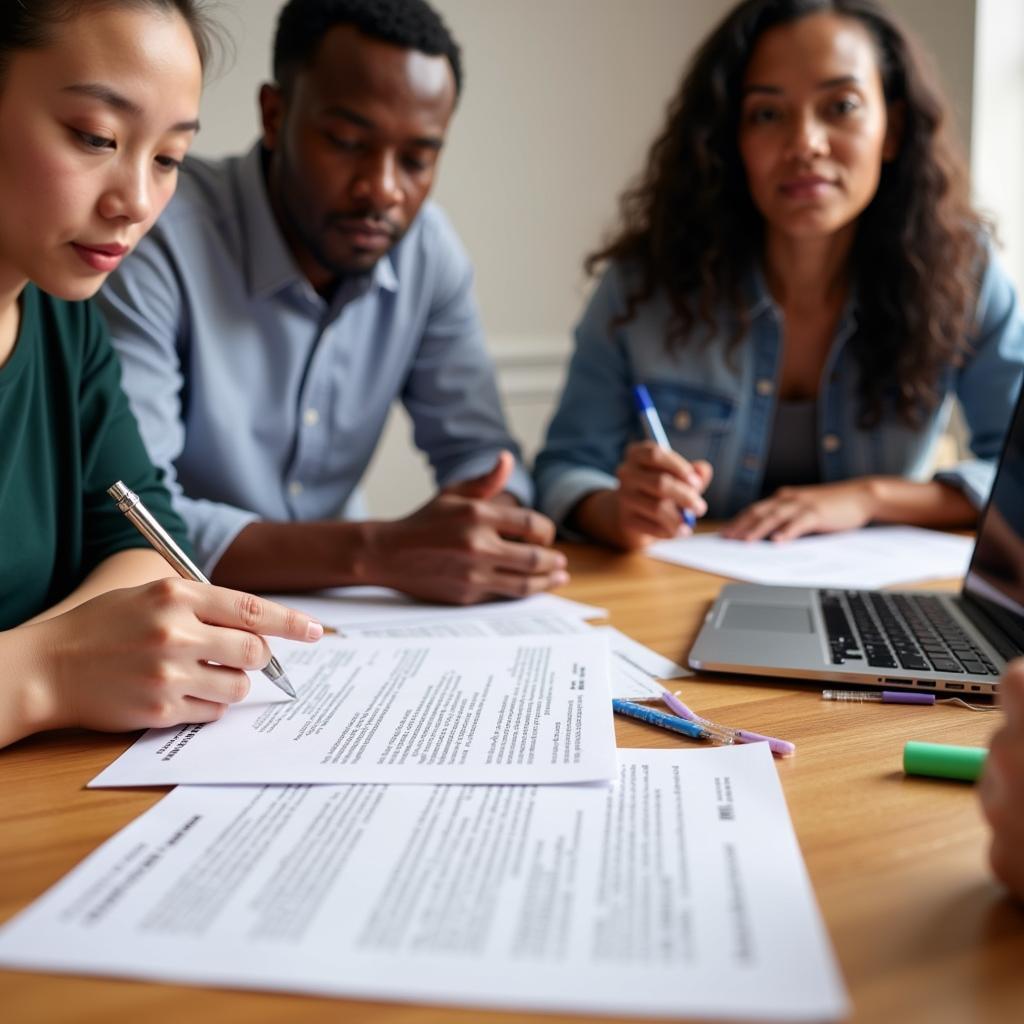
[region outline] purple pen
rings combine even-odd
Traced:
[[[908,691],[858,691],[836,690],[827,689],[822,691],[823,700],[858,702],[875,702],[926,705],[933,705],[937,702],[934,694]]]
[[[754,742],[766,742],[773,753],[781,757],[788,757],[794,755],[797,747],[791,742],[745,730],[734,730],[734,738],[739,742],[745,743]]]
[[[683,718],[692,721],[698,720],[699,716],[694,712],[677,697],[668,690],[664,690],[661,694],[661,699],[674,713]]]
[[[697,714],[672,693],[666,690],[661,694],[661,699],[674,713],[687,720],[697,723],[731,737],[734,741],[742,743],[766,742],[773,754],[783,757],[788,757],[794,755],[797,747],[791,742],[745,730],[719,725],[708,720]]]

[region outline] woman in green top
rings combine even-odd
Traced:
[[[86,301],[153,223],[174,192],[178,167],[194,136],[209,33],[197,0],[8,0],[0,6],[0,660],[0,745],[42,729],[72,726],[119,730],[213,720],[248,691],[245,669],[261,668],[271,656],[260,634],[315,640],[323,629],[307,617],[249,595],[179,580],[115,507],[105,491],[118,478],[126,481],[182,544],[185,531],[145,453],[120,386],[119,369],[101,323]]]

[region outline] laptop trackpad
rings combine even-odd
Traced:
[[[774,605],[734,602],[729,602],[718,625],[719,629],[735,629],[808,634],[814,631],[810,608],[803,606]]]

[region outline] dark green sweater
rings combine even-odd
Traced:
[[[188,549],[184,525],[171,509],[170,499],[147,455],[120,385],[120,368],[100,317],[89,303],[57,301],[29,284],[22,294],[20,326],[15,349],[0,370],[0,629],[14,627],[65,597],[102,561],[119,550],[149,546],[105,492],[119,478],[134,490],[181,545]]]

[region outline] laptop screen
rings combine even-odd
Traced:
[[[964,584],[964,593],[982,605],[987,613],[1021,646],[1024,638],[1024,392],[1021,393],[1005,443],[1002,456],[989,501],[981,522],[973,555]]]

